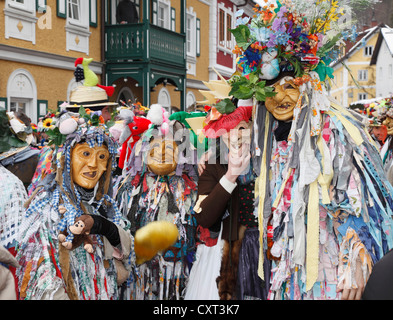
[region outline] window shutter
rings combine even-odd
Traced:
[[[48,100],[37,100],[37,119],[41,118],[39,117],[43,117],[47,114],[48,106]]]
[[[57,0],[57,16],[62,18],[66,18],[67,6],[67,0]]]
[[[46,0],[36,0],[36,11],[41,12],[45,12],[46,10]]]
[[[201,42],[200,27],[200,20],[198,17],[196,20],[196,56],[200,56],[200,46]]]
[[[95,27],[97,27],[97,0],[90,0],[89,17],[90,26]]]
[[[171,25],[170,29],[175,32],[176,30],[176,9],[172,7],[171,8]]]
[[[7,103],[7,99],[6,97],[2,98],[4,97],[0,97],[0,108],[6,109],[6,111],[8,107]]]
[[[152,20],[154,25],[157,25],[157,21],[158,17],[157,13],[158,11],[158,5],[157,0],[152,0]]]

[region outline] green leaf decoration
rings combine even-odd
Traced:
[[[50,129],[46,132],[50,140],[49,145],[55,144],[55,145],[59,146],[63,144],[64,144],[66,137],[65,135],[61,134],[58,127],[53,128],[55,129]]]
[[[224,114],[228,114],[234,111],[236,108],[235,106],[229,98],[227,98],[222,100],[215,105],[215,107],[219,113]]]
[[[276,93],[274,92],[272,87],[266,87],[266,81],[259,81],[259,70],[256,71],[251,73],[246,77],[242,76],[238,78],[238,80],[233,82],[231,91],[228,93],[238,99],[249,99],[253,97],[259,101],[265,101],[266,97],[270,97],[275,95]]]
[[[242,47],[245,51],[249,45],[250,30],[249,29],[246,25],[240,25],[235,29],[229,29],[229,30],[234,36],[236,40],[238,47]]]

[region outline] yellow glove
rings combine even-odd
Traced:
[[[153,258],[157,253],[166,249],[173,245],[177,241],[179,234],[177,227],[174,224],[167,221],[155,221],[150,223],[138,230],[136,232],[134,240],[134,248],[136,256],[136,260],[137,264],[141,264]]]

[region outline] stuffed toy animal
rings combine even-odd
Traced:
[[[84,248],[88,253],[92,253],[94,250],[92,245],[93,243],[89,236],[92,227],[95,220],[89,215],[82,215],[75,219],[75,223],[69,227],[69,231],[74,235],[72,242],[66,241],[67,231],[63,231],[59,234],[58,238],[61,244],[66,248],[70,250],[74,249],[78,247],[83,243],[84,244]]]
[[[120,137],[119,141],[122,145],[119,158],[119,162],[118,164],[119,168],[123,169],[124,164],[130,155],[135,143],[139,140],[141,135],[150,127],[151,121],[147,119],[142,117],[134,116],[130,122],[126,123],[125,127]],[[128,156],[126,160],[127,153]]]

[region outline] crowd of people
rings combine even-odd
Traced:
[[[100,85],[83,58],[76,61],[84,66],[75,72],[78,81],[83,81],[71,93],[69,102],[63,104],[57,112],[48,114],[36,125],[23,118],[23,114],[1,110],[0,165],[0,299],[32,300],[331,300],[392,299],[390,263],[393,245],[393,198],[391,129],[389,119],[393,115],[389,103],[367,115],[341,106],[329,96],[326,89],[329,53],[336,45],[327,41],[319,47],[323,28],[310,30],[311,23],[290,0],[281,0],[276,7],[256,7],[254,21],[240,21],[235,32],[239,56],[236,74],[230,80],[220,76],[206,83],[204,111],[168,113],[159,103],[148,106],[110,102],[111,88]],[[379,127],[385,127],[386,135],[376,138],[374,122],[377,118]],[[277,36],[286,30],[290,46],[282,44]],[[246,34],[248,42],[258,42],[258,46],[245,45],[241,38]],[[269,39],[270,44],[264,45],[261,30]]]

